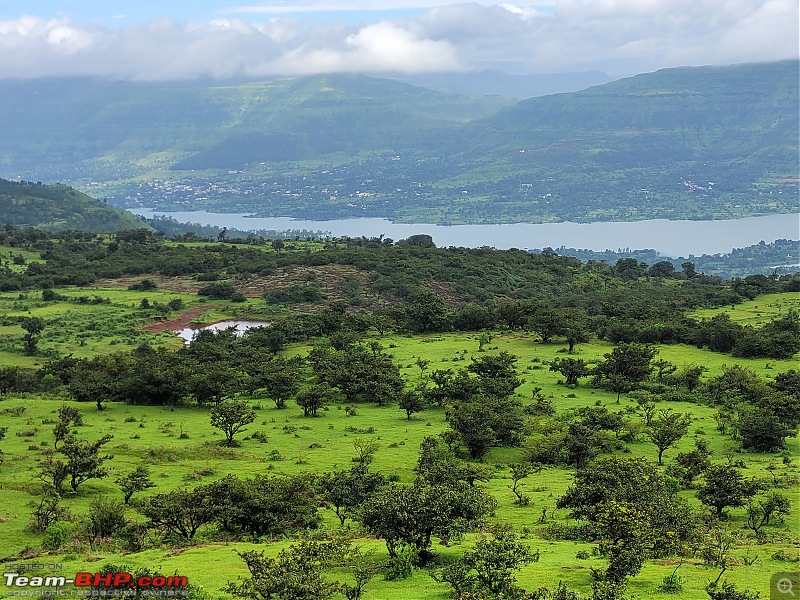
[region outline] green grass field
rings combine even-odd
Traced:
[[[303,418],[301,409],[293,404],[280,411],[269,401],[254,399],[258,417],[240,437],[241,446],[235,449],[221,448],[222,434],[209,426],[208,409],[148,407],[110,404],[105,412],[97,412],[92,405],[67,402],[81,411],[87,426],[80,428],[80,434],[93,440],[107,433],[115,437],[106,448],[112,455],[109,477],[84,483],[66,503],[76,516],[85,514],[91,501],[99,496],[122,498],[113,479],[139,465],[149,466],[158,492],[210,482],[229,473],[245,477],[258,473],[291,474],[348,468],[355,437],[375,439],[381,443],[372,468],[410,483],[422,438],[446,429],[443,409],[429,409],[408,420],[396,406],[359,405],[357,416],[347,416],[341,405],[328,406],[317,418]],[[518,575],[519,584],[528,589],[557,585],[560,579],[587,597],[591,583],[590,567],[603,567],[605,560],[591,555],[592,544],[543,540],[538,520],[544,506],[552,508],[573,480],[571,470],[548,468],[523,480],[521,489],[533,499],[527,508],[514,505],[507,464],[519,458],[523,449],[494,449],[485,461],[494,468],[494,477],[483,486],[499,501],[496,520],[512,524],[542,556],[538,563],[527,565]],[[42,483],[36,479],[37,461],[52,444],[52,418],[64,401],[58,398],[8,398],[0,402],[0,423],[9,428],[2,446],[5,459],[0,469],[0,556],[7,564],[41,543],[41,537],[28,532],[25,527]],[[69,556],[46,556],[46,561],[62,564],[65,571],[95,571],[106,562],[154,568],[166,573],[177,572],[216,596],[222,586],[247,572],[234,551],[255,548],[253,544],[212,542],[201,533],[195,546],[183,549],[160,549],[122,556],[87,548]],[[528,335],[506,333],[493,336],[488,352],[508,351],[519,357],[517,368],[525,382],[517,391],[525,403],[530,402],[532,386],[541,387],[560,411],[599,404],[616,410],[634,402],[624,396],[619,407],[614,394],[581,386],[571,390],[558,383],[559,374],[549,372],[543,363],[557,356],[561,345],[534,343]],[[771,557],[779,550],[796,555],[800,486],[792,486],[793,513],[784,526],[769,528],[766,543],[757,543],[746,533],[744,508],[730,509],[731,526],[741,537],[732,553],[734,564],[724,575],[736,584],[767,593],[770,575],[795,566]],[[478,335],[450,334],[430,336],[386,336],[378,338],[409,380],[417,376],[416,358],[429,359],[431,368],[461,368],[478,352]],[[677,364],[696,363],[709,367],[706,377],[719,374],[723,364],[735,362],[747,365],[767,377],[797,365],[789,361],[739,360],[686,346],[665,346],[659,355]],[[419,569],[411,579],[389,583],[377,577],[366,587],[365,599],[448,598],[448,586],[439,584]],[[684,403],[670,403],[671,408],[693,415],[690,433],[665,455],[665,465],[680,451],[689,450],[698,436],[708,440],[717,462],[724,462],[725,441],[717,434],[710,407]],[[627,590],[632,598],[670,597],[658,591],[657,585],[678,564],[673,559],[648,563],[640,575],[632,579]],[[707,598],[704,587],[719,571],[705,567],[699,558],[687,558],[679,571],[686,579],[681,599]],[[795,468],[782,465],[778,455],[742,454],[746,476],[771,477],[765,468],[773,460],[786,476]],[[622,454],[656,460],[655,445],[639,440],[626,446]],[[602,357],[612,346],[598,342],[578,346],[581,357],[590,360]],[[434,546],[441,558],[456,557],[475,540],[474,534],[457,547]],[[383,542],[364,538],[357,543],[377,550],[376,560],[387,558]],[[114,305],[134,302],[138,296],[130,291],[113,295]],[[324,527],[337,528],[339,524],[331,510],[324,510]],[[273,555],[290,542],[285,540],[259,547]],[[294,346],[286,352],[305,355],[310,346]],[[789,439],[790,454],[798,456],[798,439]],[[590,559],[576,559],[578,550],[588,550]],[[567,520],[566,511],[556,511],[554,520]],[[744,557],[756,555],[756,563],[744,565]],[[687,498],[699,507],[693,492],[685,492]],[[264,432],[266,444],[251,435]],[[269,459],[276,450],[282,460]]]
[[[753,300],[745,301],[734,306],[718,309],[702,309],[694,311],[688,315],[697,319],[710,318],[719,313],[723,313],[729,315],[732,321],[745,325],[750,325],[758,327],[774,319],[788,314],[789,310],[800,311],[800,293],[784,293],[782,294],[769,294],[760,296]]]

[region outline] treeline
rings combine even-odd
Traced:
[[[554,250],[558,255],[575,257],[583,261],[603,261],[613,264],[620,259],[632,259],[652,266],[663,261],[670,262],[675,269],[679,269],[682,263],[689,261],[693,263],[696,271],[729,279],[755,274],[770,275],[774,273],[786,274],[800,271],[800,241],[794,240],[780,239],[770,243],[763,242],[742,248],[735,248],[730,253],[706,254],[674,259],[660,255],[657,251],[651,249],[637,250],[626,249],[598,251],[582,249],[559,247]],[[531,250],[537,254],[551,249]]]
[[[88,286],[97,279],[149,274],[189,277],[208,282],[199,293],[222,299],[243,302],[249,279],[304,268],[310,270],[339,265],[357,268],[364,276],[342,292],[347,301],[335,301],[311,314],[295,314],[276,322],[267,335],[272,348],[346,330],[365,331],[372,327],[383,333],[388,330],[417,333],[521,328],[536,333],[543,342],[562,337],[570,348],[590,335],[615,342],[686,343],[744,357],[789,358],[800,349],[800,331],[796,315],[788,314],[759,329],[737,324],[724,315],[701,321],[686,316],[687,309],[733,305],[758,295],[800,290],[800,276],[753,275],[728,282],[698,273],[693,263],[685,261],[678,272],[668,260],[651,265],[631,259],[619,259],[614,265],[592,261],[585,263],[549,252],[537,255],[517,250],[435,248],[429,236],[419,235],[396,243],[387,239],[342,239],[325,242],[323,251],[313,251],[305,242],[272,241],[269,248],[223,243],[201,245],[166,244],[161,235],[141,229],[122,232],[109,237],[73,232],[49,235],[37,230],[6,227],[0,230],[0,244],[40,253],[42,260],[10,260],[0,267],[0,291],[41,289],[52,298],[51,287],[70,285]],[[264,297],[271,304],[320,303],[327,298],[314,280],[303,284],[267,290]]]
[[[264,245],[270,240],[278,239],[299,240],[320,239],[326,236],[326,232],[318,230],[295,229],[279,230],[251,229],[247,230],[194,223],[182,223],[171,217],[157,215],[152,218],[145,219],[147,223],[157,231],[163,233],[166,237],[180,239],[187,241],[211,241],[224,240],[232,243],[255,244]]]

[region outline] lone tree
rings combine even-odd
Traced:
[[[556,358],[551,363],[549,371],[553,372],[557,372],[564,376],[566,385],[570,387],[574,387],[578,385],[579,378],[587,376],[590,373],[586,363],[583,359],[563,358]]]
[[[314,384],[296,396],[296,403],[303,408],[305,417],[316,417],[318,410],[327,404],[333,401],[335,395],[330,386],[323,384]]]
[[[255,412],[246,400],[226,400],[211,409],[211,425],[222,430],[226,437],[226,445],[230,447],[235,446],[234,435],[239,432],[245,430],[244,427],[254,421],[256,417]]]
[[[681,439],[687,433],[688,428],[691,423],[691,418],[688,414],[676,413],[669,409],[659,411],[659,417],[651,421],[651,428],[649,432],[649,436],[651,440],[658,448],[658,464],[662,465],[662,456],[665,450]]]
[[[734,507],[743,506],[748,499],[755,495],[758,490],[757,484],[746,481],[738,469],[730,465],[713,465],[705,472],[705,483],[699,490],[697,496],[702,503],[714,509],[714,516],[718,518],[722,517],[724,509],[729,506]]]
[[[128,504],[133,494],[156,486],[150,478],[149,470],[143,466],[139,466],[131,472],[116,479],[116,482],[120,487],[124,495],[124,504]]]
[[[410,420],[413,413],[424,411],[425,404],[420,393],[412,390],[401,392],[398,401],[399,407],[405,411],[407,415],[407,419]]]
[[[73,438],[67,438],[62,447],[61,451],[66,457],[66,474],[70,479],[70,486],[75,493],[79,485],[87,480],[103,478],[108,474],[108,470],[101,465],[113,456],[108,455],[102,457],[99,453],[101,448],[114,437],[110,435],[106,435],[94,442],[80,441]]]
[[[39,317],[25,317],[22,319],[21,326],[26,332],[23,337],[24,347],[26,355],[31,356],[35,354],[39,339],[39,334],[45,329],[45,321]]]
[[[638,383],[646,379],[650,374],[652,369],[651,362],[659,351],[647,345],[638,343],[621,343],[609,353],[604,354],[605,360],[597,364],[594,370],[595,380],[595,385],[604,385],[617,394],[618,401],[621,394],[633,388]]]

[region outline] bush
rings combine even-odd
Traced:
[[[268,290],[264,295],[265,300],[271,304],[311,303],[322,302],[326,297],[322,292],[318,284],[305,284],[303,285],[294,285],[283,288]]]
[[[200,288],[197,293],[202,296],[207,296],[213,299],[233,300],[234,297],[238,298],[238,297],[243,295],[234,288],[232,284],[225,282],[220,282],[218,283],[211,283]]]
[[[92,540],[110,537],[116,532],[124,528],[127,524],[127,520],[125,516],[126,508],[123,503],[115,500],[110,500],[100,497],[95,500],[91,503],[88,515],[89,527],[89,534]]]
[[[150,279],[144,279],[140,281],[132,284],[128,286],[128,290],[133,291],[147,291],[156,289],[157,287],[156,283]]]
[[[46,550],[54,552],[62,548],[70,536],[72,528],[69,523],[61,521],[57,521],[52,523],[45,529],[42,541],[42,547]]]

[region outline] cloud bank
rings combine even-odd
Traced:
[[[485,5],[475,3],[453,4],[430,8],[418,17],[354,24],[327,20],[323,22],[282,14],[284,5],[256,5],[237,9],[240,16],[193,22],[164,17],[117,29],[61,18],[46,19],[30,16],[0,20],[0,78],[27,78],[47,76],[95,76],[134,80],[175,80],[201,77],[226,78],[341,72],[443,72],[507,66],[519,72],[550,72],[601,69],[617,76],[672,66],[769,61],[797,57],[800,44],[798,4],[795,0],[557,0],[548,11],[512,3]],[[338,9],[356,8],[357,4],[341,4]],[[303,9],[312,12],[313,2]]]

